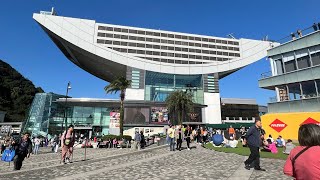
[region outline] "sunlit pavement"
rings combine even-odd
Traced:
[[[34,155],[24,161],[21,171],[13,171],[13,164],[9,165],[3,162],[0,163],[0,179],[92,179],[191,179],[262,179],[291,179],[282,174],[283,160],[265,159],[261,159],[261,166],[268,170],[265,172],[251,171],[245,170],[243,162],[246,157],[238,155],[212,151],[195,144],[191,150],[184,149],[180,151],[171,152],[167,146],[156,146],[154,145],[141,151],[137,151],[130,149],[87,149],[86,161],[84,161],[84,149],[76,149],[73,158],[73,164],[60,165],[59,154],[49,152],[49,149],[43,149],[39,155]]]

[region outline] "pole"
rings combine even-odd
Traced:
[[[70,82],[69,80],[67,87],[67,89],[65,99],[65,129],[67,132],[67,100],[68,96],[69,88],[72,88],[70,86]]]
[[[86,151],[87,141],[87,137],[85,140],[85,154],[84,161],[86,161]]]

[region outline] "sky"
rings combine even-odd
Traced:
[[[52,92],[60,94],[65,94],[67,84],[69,80],[73,86],[68,95],[75,97],[106,98],[118,98],[117,94],[110,95],[104,93],[104,88],[108,83],[90,74],[78,67],[68,60],[32,18],[32,14],[42,10],[49,11],[54,6],[59,15],[78,18],[97,20],[96,22],[172,31],[224,37],[231,33],[237,38],[261,39],[268,34],[269,39],[276,40],[280,39],[299,29],[311,26],[315,22],[320,22],[319,12],[320,0],[270,0],[266,1],[258,0],[222,0],[145,0],[67,0],[1,0],[0,5],[0,59],[8,63],[36,85],[41,87],[47,92]],[[271,97],[276,96],[273,91],[258,88],[258,81],[261,77],[261,73],[270,71],[269,61],[264,58],[224,78],[220,82],[221,98],[249,98],[256,99],[258,104],[266,105]]]

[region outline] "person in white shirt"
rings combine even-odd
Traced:
[[[40,144],[40,140],[37,136],[34,140],[35,147],[34,148],[34,154],[38,154]]]

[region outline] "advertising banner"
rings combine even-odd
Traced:
[[[120,133],[120,112],[110,112],[110,116],[109,131],[110,134],[119,135]]]
[[[320,125],[320,113],[318,112],[299,112],[297,113],[278,113],[272,114],[272,113],[261,116],[261,118],[263,126],[262,128],[266,131],[266,135],[267,137],[270,133],[271,134],[273,138],[277,138],[280,134],[284,139],[288,139],[297,140],[298,138],[298,131],[300,126],[304,124],[311,124],[309,123]]]
[[[169,123],[168,110],[167,108],[163,107],[151,107],[151,123],[154,124],[167,124]]]
[[[124,115],[125,113],[124,120],[124,124],[139,124],[143,125],[144,124],[148,124],[149,122],[150,112],[149,108],[143,108],[138,107],[134,108],[125,108]]]

